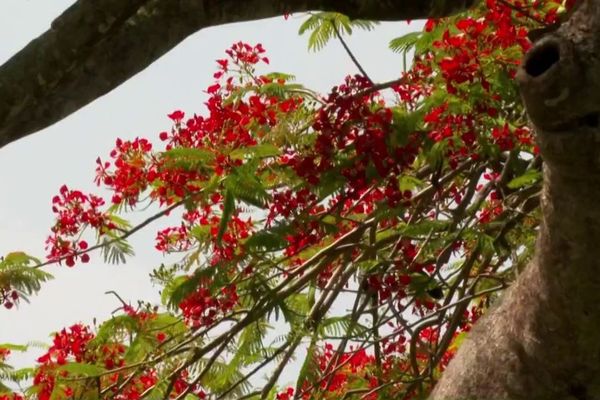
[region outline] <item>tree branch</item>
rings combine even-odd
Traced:
[[[332,0],[281,0],[277,1],[257,0],[177,0],[79,0],[52,23],[50,29],[29,44],[0,67],[0,147],[50,126],[115,88],[148,66],[193,33],[204,28],[229,23],[261,19],[289,13],[316,10],[341,12],[353,18],[380,20],[400,20],[446,16],[470,7],[476,0],[407,0],[400,2],[369,0],[336,1]]]

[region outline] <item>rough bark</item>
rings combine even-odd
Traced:
[[[495,309],[491,310],[474,328],[441,378],[430,399],[472,399],[489,400],[496,399],[585,400],[600,399],[600,247],[600,125],[600,0],[586,0],[571,18],[553,34],[540,40],[528,54],[518,75],[522,96],[535,129],[544,163],[543,219],[538,239],[535,259],[518,278]]]
[[[462,10],[473,4],[475,0],[350,0],[344,1],[328,0],[156,0],[79,0],[53,22],[50,29],[32,42],[0,67],[0,147],[51,125],[113,89],[148,66],[191,34],[203,28],[227,23],[253,20],[281,15],[287,12],[299,12],[312,10],[337,11],[355,18],[379,20],[396,20],[443,16]]]

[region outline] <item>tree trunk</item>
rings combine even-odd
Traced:
[[[145,68],[190,35],[203,28],[227,23],[261,19],[289,13],[316,10],[341,12],[353,18],[380,20],[398,20],[445,16],[465,9],[473,4],[475,0],[407,0],[400,1],[362,0],[156,0],[79,0],[53,22],[50,29],[32,42],[0,67],[0,148],[9,143],[53,124],[115,88]]]
[[[559,30],[539,41],[525,58],[518,76],[523,99],[536,132],[539,147],[544,161],[543,218],[538,239],[535,259],[518,278],[502,299],[473,329],[444,373],[431,396],[431,400],[454,399],[498,399],[583,400],[600,399],[600,206],[600,51],[600,0],[586,0]]]

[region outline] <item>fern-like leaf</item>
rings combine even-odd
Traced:
[[[41,261],[22,252],[15,252],[7,255],[0,260],[0,287],[7,287],[17,291],[20,299],[28,301],[28,296],[35,294],[41,289],[41,284],[52,279],[52,275],[36,267]]]
[[[308,44],[309,50],[314,51],[321,50],[330,40],[336,36],[336,31],[341,35],[346,34],[350,35],[353,31],[353,27],[365,30],[371,30],[378,22],[363,20],[352,20],[345,15],[333,12],[319,12],[311,15],[301,26],[299,30],[299,34],[303,34],[308,31],[311,31]]]
[[[393,51],[399,53],[406,54],[415,47],[419,40],[422,36],[422,32],[411,32],[399,37],[391,40],[389,44],[389,48]]]

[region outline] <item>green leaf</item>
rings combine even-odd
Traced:
[[[196,273],[189,277],[184,275],[176,278],[163,290],[161,297],[163,303],[172,308],[177,308],[181,301],[191,293],[196,290],[202,276],[200,273]]]
[[[9,287],[19,292],[20,298],[28,302],[28,296],[37,293],[41,288],[41,284],[52,279],[52,275],[34,266],[41,264],[39,259],[30,256],[22,252],[14,252],[8,254],[0,260],[0,287]]]
[[[482,233],[480,233],[477,238],[477,242],[480,249],[481,253],[485,255],[493,255],[499,251],[495,238],[489,235]]]
[[[439,24],[430,32],[422,32],[422,35],[416,43],[414,47],[416,56],[422,54],[428,51],[432,48],[433,43],[441,38],[443,34],[446,30],[448,26],[447,24]]]
[[[301,393],[305,381],[311,382],[315,382],[319,371],[317,359],[317,343],[318,335],[315,331],[312,336],[310,344],[306,352],[306,356],[299,373],[297,379],[295,393]]]
[[[455,336],[450,345],[447,349],[451,351],[456,351],[460,346],[466,337],[467,336],[467,332],[462,332]]]
[[[421,296],[427,294],[431,291],[439,291],[439,285],[435,279],[423,272],[417,272],[409,275],[411,279],[410,286],[415,292],[416,296]]]
[[[265,73],[265,77],[272,80],[277,80],[282,79],[286,81],[292,81],[296,79],[295,75],[279,72],[271,72],[266,74]]]
[[[409,135],[422,127],[425,111],[421,108],[410,112],[398,107],[393,109],[393,135],[390,135],[390,144],[395,147],[407,145],[408,141]]]
[[[272,82],[270,83],[264,84],[258,88],[258,93],[263,94],[270,96],[275,96],[281,98],[285,98],[288,93],[299,92],[297,91],[309,92],[303,85],[299,84],[283,84],[276,82]]]
[[[231,190],[227,190],[225,194],[224,205],[222,214],[216,239],[216,244],[220,245],[224,234],[226,231],[228,223],[235,210],[235,199]]]
[[[165,151],[163,154],[163,156],[172,160],[177,161],[183,160],[188,161],[204,162],[205,163],[211,162],[215,159],[215,155],[211,151],[201,149],[185,147],[178,147]]]
[[[57,382],[54,386],[51,394],[49,400],[65,400],[65,393],[68,387],[66,384]]]
[[[0,395],[5,394],[12,394],[13,392],[9,387],[5,385],[1,382],[0,383]]]
[[[262,158],[273,157],[277,156],[281,153],[280,149],[276,146],[271,144],[266,143],[264,144],[260,144],[255,146],[239,148],[234,150],[229,154],[230,158],[234,159],[238,159],[242,160],[249,156],[256,158]]]
[[[211,173],[214,166],[215,154],[209,150],[203,149],[184,147],[177,147],[161,153],[166,168],[179,168],[191,171],[201,171],[204,173]],[[153,183],[154,190],[165,184],[159,180]],[[193,182],[199,187],[203,182]]]
[[[409,237],[418,237],[427,235],[432,232],[441,232],[447,229],[451,221],[429,220],[424,220],[417,223],[414,223],[409,225],[405,225],[400,229],[403,234]]]
[[[125,354],[124,357],[127,364],[130,364],[142,361],[147,354],[154,350],[156,341],[155,343],[154,337],[143,334],[138,334],[132,342]]]
[[[71,362],[66,364],[59,367],[58,370],[68,372],[72,374],[89,377],[94,376],[100,375],[106,371],[106,369],[98,365],[73,362]]]
[[[96,337],[90,342],[92,346],[104,344],[113,341],[113,338],[119,334],[124,332],[129,334],[137,331],[138,325],[137,321],[132,317],[126,314],[125,314],[115,316],[101,324],[96,334]]]
[[[445,154],[447,149],[447,145],[446,141],[441,141],[435,143],[429,151],[426,156],[429,164],[432,168],[437,170],[443,166],[445,158]]]
[[[8,343],[0,343],[0,348],[8,349],[12,351],[24,352],[27,351],[28,347],[27,345],[20,345]]]
[[[4,258],[4,262],[9,264],[18,265],[28,265],[33,262],[33,264],[39,264],[40,260],[34,257],[30,256],[23,252],[13,252],[8,254]]]
[[[113,214],[109,214],[108,216],[109,220],[115,224],[118,227],[122,229],[127,230],[131,228],[131,224],[126,220],[118,216]]]
[[[319,333],[323,336],[329,335],[332,336],[342,336],[352,334],[348,331],[351,326],[351,318],[347,315],[342,316],[336,316],[323,319],[319,327]]]
[[[208,225],[196,225],[190,230],[190,234],[201,243],[205,242],[211,239],[211,227]]]
[[[378,261],[374,259],[366,259],[368,260],[361,261],[356,264],[359,269],[366,272],[370,271],[375,267],[381,264]]]
[[[533,184],[540,180],[542,177],[542,172],[536,169],[529,169],[522,175],[511,180],[506,186],[511,189],[516,189]]]
[[[7,380],[17,383],[31,379],[34,375],[37,369],[33,368],[23,368],[15,370],[5,364],[0,364],[0,379]],[[1,394],[1,388],[0,391]]]
[[[336,36],[336,29],[340,35],[352,33],[352,28],[358,28],[366,30],[371,30],[378,22],[357,19],[353,20],[343,14],[332,12],[319,12],[311,15],[301,26],[298,33],[301,35],[308,31],[312,31],[308,44],[309,50],[316,51],[322,49],[327,43],[330,40]]]
[[[393,51],[399,53],[406,53],[415,47],[419,40],[423,34],[422,32],[411,32],[399,37],[391,40],[389,44],[389,48]]]
[[[249,251],[275,251],[283,249],[287,247],[289,243],[284,237],[293,231],[293,230],[289,224],[285,223],[280,223],[268,229],[264,229],[255,233],[246,240],[244,244],[245,248]]]
[[[260,208],[265,208],[271,197],[264,187],[262,183],[256,175],[256,170],[255,163],[247,162],[247,163],[233,170],[231,174],[225,179],[224,184],[226,189],[236,200],[240,200],[250,205],[253,205]]]
[[[272,231],[264,230],[255,233],[247,239],[245,243],[245,246],[250,252],[259,250],[264,251],[274,251],[281,250],[287,247],[289,243],[282,237]]]
[[[347,183],[347,179],[336,170],[326,171],[320,176],[320,181],[319,186],[315,188],[318,192],[319,198],[323,199],[340,191]]]
[[[181,319],[169,313],[161,313],[147,322],[150,324],[149,329],[155,331],[160,331],[167,330],[171,332],[182,332],[186,331],[186,327],[181,320]]]
[[[134,251],[127,241],[118,238],[114,233],[110,232],[102,237],[102,243],[101,253],[105,262],[116,265],[126,263],[126,256],[134,256]]]
[[[271,327],[263,320],[259,320],[245,328],[241,333],[235,349],[235,354],[228,364],[224,366],[211,384],[214,389],[218,392],[226,390],[230,387],[231,383],[235,381],[237,377],[241,375],[242,368],[261,361],[267,356],[263,342],[263,338],[267,333],[267,328]],[[247,389],[248,387],[242,389]]]
[[[423,181],[413,176],[407,175],[403,175],[398,178],[399,184],[399,188],[401,192],[408,191],[412,191],[419,188],[424,185]]]

